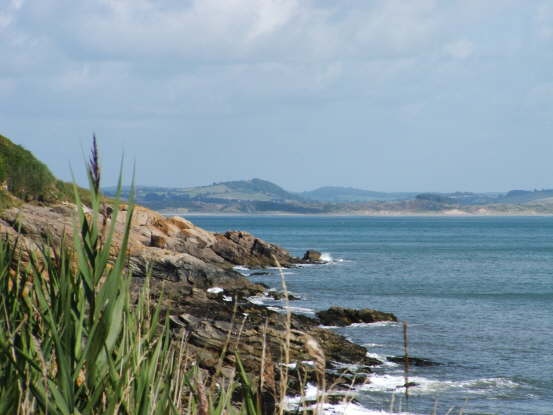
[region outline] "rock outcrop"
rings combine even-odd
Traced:
[[[284,355],[283,348],[286,341],[287,331],[286,314],[239,299],[234,304],[233,292],[225,290],[215,295],[206,294],[204,290],[192,289],[181,283],[171,283],[171,290],[164,290],[162,307],[170,313],[172,325],[175,332],[186,336],[189,352],[201,367],[210,370],[216,367],[224,349],[222,373],[227,376],[232,376],[236,358],[235,353],[239,355],[246,369],[254,378],[259,375],[263,351],[272,358],[276,373],[280,370]],[[370,372],[370,366],[381,363],[366,356],[368,351],[363,347],[350,342],[340,335],[332,331],[319,328],[319,320],[301,315],[291,315],[290,326],[290,368],[312,365],[313,357],[305,346],[307,341],[314,339],[324,353],[326,368],[333,368],[333,362],[338,361],[342,363],[358,365],[366,373]],[[294,389],[296,370],[290,370],[291,382],[290,394],[298,392]],[[333,384],[340,380],[340,373],[328,374]],[[154,290],[162,288],[158,279],[153,286]],[[312,366],[307,372],[307,376],[314,376]]]
[[[218,256],[230,263],[255,268],[261,268],[271,266],[288,266],[302,262],[297,258],[293,257],[285,250],[273,244],[264,241],[246,232],[236,231],[230,231],[223,234],[215,234],[215,241],[211,248]]]
[[[334,361],[361,365],[365,373],[369,371],[368,366],[378,363],[366,356],[366,349],[331,331],[319,328],[319,320],[299,315],[293,315],[287,328],[287,315],[251,303],[246,297],[264,293],[267,287],[252,282],[232,268],[237,265],[252,267],[289,266],[302,262],[283,249],[245,232],[232,231],[222,234],[208,232],[179,217],[167,218],[144,207],[136,207],[131,225],[128,249],[128,267],[133,276],[132,292],[135,296],[149,272],[152,277],[150,283],[154,300],[162,302],[161,309],[171,320],[176,339],[181,335],[186,336],[188,356],[206,370],[213,374],[222,355],[221,376],[232,376],[237,352],[249,373],[258,377],[263,349],[278,375],[283,357],[283,345],[290,334],[290,361],[296,365],[308,367],[313,358],[305,344],[313,340],[323,352],[327,368],[331,368]],[[37,249],[47,238],[50,245],[59,245],[66,241],[71,241],[76,219],[76,206],[65,203],[53,206],[25,205],[0,212],[0,234],[18,240],[20,257],[24,262],[27,251]],[[112,245],[114,256],[121,246],[129,208],[123,205],[117,218],[109,211],[98,219],[109,227],[115,220],[115,229]],[[294,393],[294,386],[299,387],[298,370],[291,371],[290,392]],[[331,383],[340,383],[339,375],[328,372]],[[315,375],[306,368],[301,376],[309,379]]]
[[[151,210],[137,206],[134,212],[129,241],[129,265],[134,277],[143,277],[150,271],[153,277],[175,281],[183,281],[196,288],[206,288],[217,285],[235,289],[240,288],[261,292],[264,288],[252,283],[233,270],[233,266],[263,267],[275,265],[275,258],[281,266],[290,266],[300,261],[278,246],[268,243],[245,232],[228,232],[224,234],[217,234],[206,231],[194,225],[189,221],[180,217],[167,218]],[[19,231],[19,246],[34,249],[47,238],[53,243],[59,245],[63,239],[71,241],[75,220],[75,205],[65,203],[49,207],[26,204],[18,208],[9,209],[0,213],[0,234],[10,235],[14,240]],[[123,205],[117,219],[113,243],[114,253],[120,245],[124,232],[127,211],[127,206]],[[110,225],[112,220],[111,215],[107,214],[99,221]]]
[[[314,250],[309,250],[307,251],[306,251],[303,257],[303,260],[310,263],[320,263],[322,262],[321,257],[322,256],[321,252]]]
[[[398,322],[397,317],[393,314],[370,309],[359,309],[359,310],[340,307],[332,307],[327,310],[319,311],[317,315],[323,325],[334,326],[347,326],[356,323],[372,323],[380,321],[387,321]]]

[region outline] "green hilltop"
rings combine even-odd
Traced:
[[[40,161],[29,151],[4,136],[0,135],[0,209],[15,206],[23,202],[28,202],[48,204],[63,201],[74,201],[73,185],[57,179],[44,163]],[[80,195],[86,203],[89,199],[88,191],[79,188]]]

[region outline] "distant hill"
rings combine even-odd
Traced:
[[[249,180],[221,182],[205,186],[182,188],[169,188],[146,186],[137,186],[135,190],[137,202],[153,209],[181,209],[193,211],[202,211],[239,212],[246,213],[276,211],[295,213],[321,213],[320,209],[304,199],[299,195],[287,191],[272,182],[260,179],[253,179]],[[115,188],[104,188],[104,193],[109,196],[114,196]],[[128,197],[129,188],[124,188],[123,197]]]
[[[378,192],[348,187],[336,187],[328,186],[326,187],[321,187],[317,189],[300,193],[303,198],[314,201],[340,203],[341,202],[355,202],[378,201],[407,200],[414,199],[417,193],[409,193],[405,192],[395,193]]]
[[[0,134],[0,208],[10,207],[22,202],[33,202],[46,204],[66,200],[73,201],[73,185],[57,179],[51,172],[46,165],[41,162],[29,151]],[[86,191],[81,189],[81,195],[87,202],[88,196]]]
[[[501,197],[501,203],[525,203],[539,201],[553,197],[553,189],[544,189],[542,190],[535,190],[531,191],[521,190],[513,190]]]
[[[193,198],[198,197],[205,198],[229,200],[256,201],[270,201],[303,200],[299,196],[285,190],[272,182],[255,178],[250,180],[234,181],[215,183],[209,186],[205,186],[182,189],[181,193]]]
[[[292,193],[269,181],[258,179],[214,183],[208,186],[203,186],[184,188],[170,188],[146,186],[136,186],[136,201],[140,204],[156,210],[184,214],[191,213],[258,214],[262,213],[352,215],[517,215],[553,214],[553,190],[528,191],[518,190],[506,193],[483,193],[461,192],[450,193],[378,192],[345,187],[322,187],[312,191],[299,193]],[[115,189],[103,189],[107,196],[114,195]],[[129,189],[125,188],[122,196],[127,198]]]
[[[359,215],[514,215],[553,214],[553,189],[530,190],[515,190],[505,193],[480,193],[464,192],[446,193],[378,192],[345,187],[323,187],[303,193],[292,193],[273,183],[262,179],[245,180],[215,183],[211,185],[185,188],[173,188],[146,186],[136,186],[136,199],[138,203],[156,210],[184,213],[278,213],[301,214]],[[73,185],[59,180],[50,171],[47,166],[34,157],[31,152],[0,134],[0,210],[26,202],[48,204],[64,201],[74,201]],[[80,197],[86,204],[91,199],[88,191],[79,188]],[[115,188],[105,188],[104,192],[107,197],[115,195]],[[130,188],[124,188],[122,198],[128,197]]]

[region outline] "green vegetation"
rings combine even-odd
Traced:
[[[211,185],[191,188],[171,188],[138,186],[136,194],[137,202],[152,209],[184,214],[197,212],[208,213],[246,214],[267,213],[352,215],[447,215],[453,212],[470,215],[553,215],[553,190],[513,191],[505,194],[499,193],[478,193],[466,192],[444,193],[383,193],[343,187],[324,187],[308,192],[296,194],[289,192],[270,182],[258,179],[240,181],[217,183]],[[106,189],[106,195],[114,195],[114,189]],[[124,198],[128,195],[123,191]]]
[[[128,263],[127,251],[134,204],[131,190],[126,213],[120,212],[118,199],[111,202],[111,220],[105,220],[101,213],[106,211],[105,201],[98,190],[100,177],[97,157],[92,157],[89,169],[91,188],[89,193],[91,210],[85,208],[80,197],[81,190],[73,186],[73,196],[78,208],[73,240],[55,246],[46,239],[38,252],[19,246],[16,240],[6,237],[0,240],[0,414],[78,415],[143,414],[257,415],[285,414],[291,339],[291,312],[287,311],[286,336],[282,343],[282,365],[274,368],[272,360],[266,360],[264,342],[260,375],[254,381],[246,371],[238,354],[234,352],[236,367],[232,377],[222,378],[219,365],[214,373],[202,371],[188,353],[186,333],[170,330],[170,320],[162,308],[163,299],[150,294],[148,279],[136,295],[131,295],[131,276],[126,267]],[[315,365],[317,384],[322,386],[314,401],[303,396],[292,413],[310,413],[324,405],[328,397],[325,379],[326,363],[324,353],[316,341],[307,340],[306,348]],[[118,215],[124,215],[126,226],[121,243],[115,251],[112,242]],[[354,395],[345,393],[340,399],[345,406],[351,403]],[[284,298],[288,298],[284,277],[281,273]],[[300,391],[304,392],[307,379],[304,374]],[[226,344],[220,359],[229,351]],[[117,194],[122,190],[119,183]]]
[[[137,193],[137,200],[154,201],[165,201],[169,203],[181,201],[219,201],[223,202],[234,201],[266,202],[269,201],[302,201],[302,198],[295,194],[287,191],[283,189],[279,186],[269,181],[258,179],[233,181],[217,183],[207,186],[184,188],[142,187],[140,186],[136,189]],[[115,189],[105,189],[106,194],[113,194]]]
[[[102,222],[100,213],[103,208],[100,195],[92,187],[91,198],[92,213],[86,213],[81,203],[73,243],[68,246],[52,246],[45,243],[40,252],[27,252],[31,259],[24,263],[18,260],[22,252],[14,241],[4,240],[0,243],[0,414],[177,414],[182,413],[223,414],[258,414],[256,394],[243,370],[238,370],[243,387],[238,380],[209,389],[194,365],[187,360],[184,339],[174,339],[169,329],[169,320],[162,319],[160,307],[151,305],[147,283],[134,304],[130,297],[130,274],[125,270],[128,238],[133,209],[132,202],[127,211],[125,236],[116,257],[110,257],[112,236],[119,211],[118,204],[114,202],[111,225]],[[74,197],[80,202],[77,189]]]
[[[35,158],[33,154],[21,146],[15,144],[7,138],[0,134],[0,209],[17,205],[20,201],[27,202],[49,203],[73,200],[73,185],[56,179],[47,166]],[[85,203],[90,204],[90,197],[87,190],[79,189],[79,195]]]

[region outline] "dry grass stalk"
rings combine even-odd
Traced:
[[[408,340],[408,323],[403,321],[403,332],[404,354],[404,364],[405,392],[406,406],[408,406],[409,394],[409,356],[408,349],[409,345]]]
[[[290,363],[291,332],[291,314],[289,306],[288,290],[285,277],[280,264],[276,257],[273,255],[272,257],[279,271],[284,298],[286,315],[285,324],[285,328],[286,330],[284,343],[282,348],[283,356],[283,363],[280,367],[280,397],[279,395],[280,401],[278,409],[280,415],[284,415],[285,406],[285,402],[287,394],[288,375],[288,371]]]

